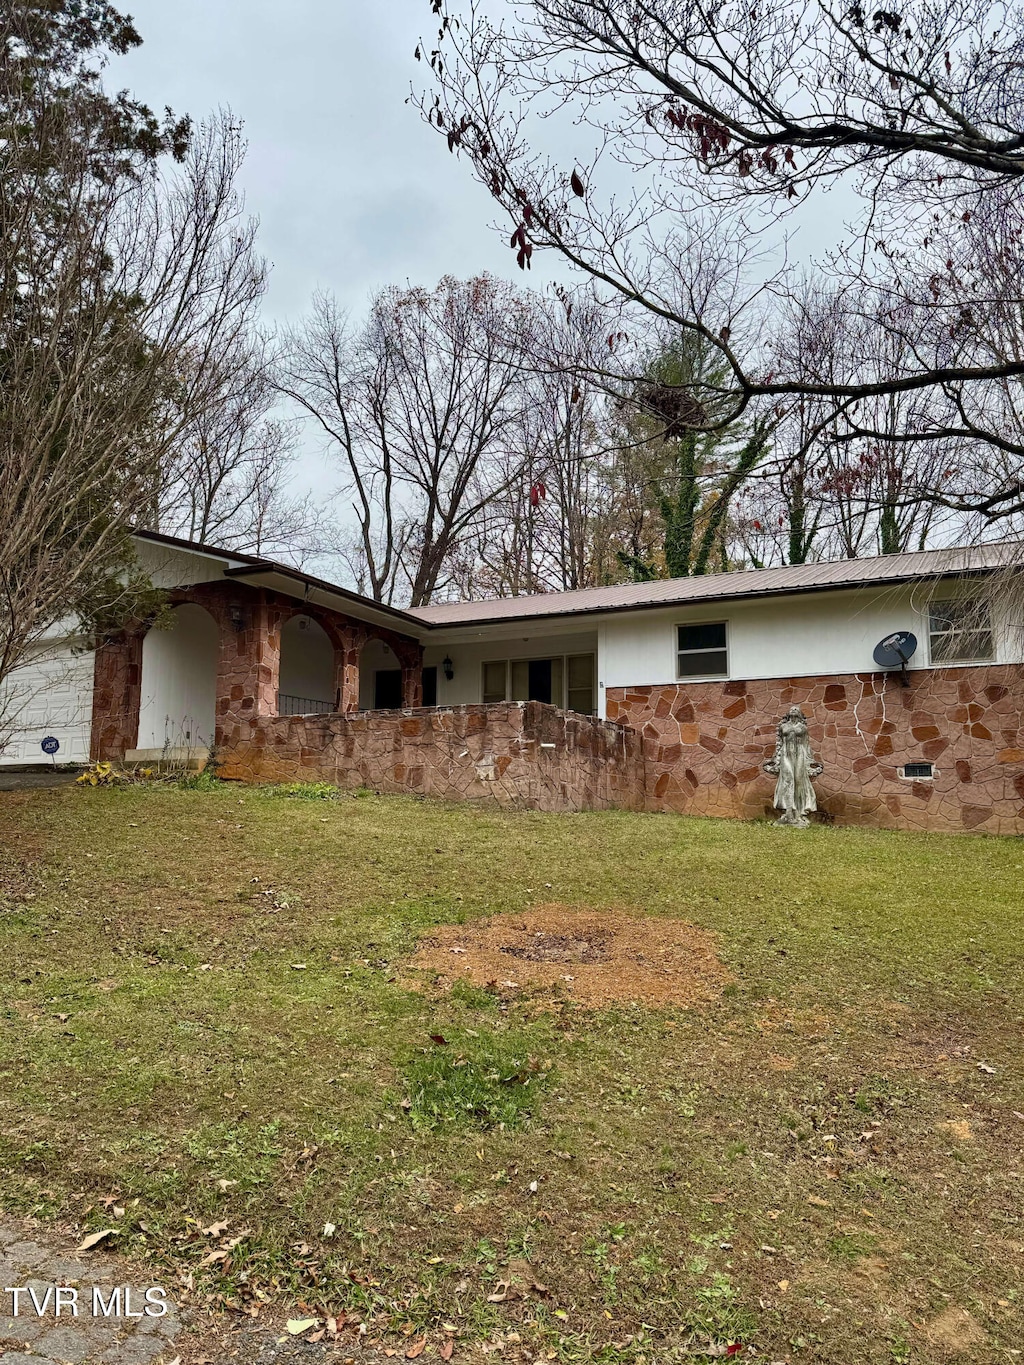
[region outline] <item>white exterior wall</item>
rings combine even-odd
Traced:
[[[223,560],[197,551],[188,551],[139,539],[135,543],[135,551],[140,564],[156,587],[167,589],[192,586],[204,582],[217,581],[223,578],[226,565]]]
[[[930,668],[928,607],[931,600],[946,599],[966,590],[962,581],[931,581],[909,585],[805,594],[769,599],[702,604],[607,616],[599,627],[599,697],[602,716],[608,688],[676,683],[676,627],[683,624],[725,621],[727,630],[729,677],[740,680],[878,671],[872,657],[875,644],[895,630],[911,630],[919,644],[909,668]],[[1024,662],[1021,634],[1007,619],[1005,606],[994,609],[995,663]]]
[[[304,614],[288,618],[282,629],[279,681],[279,692],[286,695],[326,702],[334,701],[334,650],[327,633],[316,621]]]
[[[359,709],[373,709],[375,701],[375,675],[377,671],[391,671],[400,670],[401,662],[389,646],[377,638],[372,638],[365,644],[360,653],[359,670]]]
[[[217,669],[219,636],[217,627],[211,615],[201,606],[187,603],[173,609],[174,623],[169,629],[151,629],[143,640],[141,696],[138,742],[138,749],[162,749],[166,744],[176,748],[210,746],[214,738]]]
[[[94,671],[94,652],[76,649],[74,638],[60,637],[40,645],[30,660],[9,677],[5,691],[10,703],[0,709],[13,723],[13,736],[0,754],[0,766],[23,764],[49,764],[53,760],[39,748],[43,737],[56,737],[61,745],[55,762],[85,762],[89,759]]]

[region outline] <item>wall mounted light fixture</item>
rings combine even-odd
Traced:
[[[454,678],[454,670],[453,663],[450,657],[446,656],[442,663],[442,667],[445,678],[450,681]]]
[[[244,615],[241,608],[237,606],[231,606],[229,610],[229,614],[232,625],[235,631],[239,632],[243,629],[245,624]]]

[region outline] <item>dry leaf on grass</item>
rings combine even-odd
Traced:
[[[291,1335],[301,1335],[318,1326],[319,1322],[319,1318],[304,1318],[302,1319],[292,1319],[287,1321],[285,1331]]]
[[[76,1252],[84,1252],[92,1249],[111,1235],[116,1235],[117,1229],[109,1228],[91,1234],[85,1237],[81,1243],[76,1247]]]

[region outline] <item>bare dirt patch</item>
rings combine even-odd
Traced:
[[[948,1356],[957,1357],[968,1355],[976,1360],[975,1351],[985,1345],[988,1339],[986,1332],[967,1311],[961,1308],[950,1307],[926,1324],[924,1330],[924,1335],[929,1344]]]
[[[594,1008],[628,1001],[653,1006],[704,1004],[717,997],[732,977],[718,958],[714,936],[689,923],[622,910],[597,910],[554,903],[537,906],[523,913],[498,916],[464,925],[442,926],[421,943],[409,966],[434,973],[436,986],[445,991],[458,980],[508,993],[538,990]]]

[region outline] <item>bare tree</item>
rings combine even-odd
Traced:
[[[939,487],[948,454],[932,429],[947,400],[940,391],[878,394],[862,399],[855,409],[839,416],[824,399],[802,397],[777,404],[776,456],[751,479],[743,516],[737,527],[753,561],[800,563],[811,557],[849,557],[864,553],[891,553],[923,547],[940,522],[928,490]],[[870,297],[852,311],[833,286],[808,283],[790,296],[770,346],[780,365],[828,379],[842,374],[869,384],[904,367],[913,310],[891,307],[872,315]]]
[[[904,448],[904,462],[936,470],[936,477],[919,479],[913,492],[922,500],[986,529],[999,525],[1008,531],[1024,517],[1024,381],[1014,369],[1024,358],[1024,203],[1004,191],[989,195],[975,210],[966,210],[961,221],[934,226],[934,244],[943,260],[941,268],[920,283],[921,298],[913,321],[916,326],[935,314],[932,305],[939,301],[949,328],[941,340],[951,353],[967,351],[1009,371],[984,383],[968,387],[946,384],[923,405],[917,400],[917,418],[889,436]],[[871,425],[858,410],[843,415],[844,439],[853,440],[871,434]],[[916,459],[917,450],[931,451],[931,463]]]
[[[224,380],[215,400],[194,413],[168,453],[161,473],[153,529],[245,552],[303,558],[319,549],[320,516],[309,495],[297,498],[289,490],[296,460],[296,425],[278,410],[280,397],[273,374],[274,354],[268,340],[257,332],[233,345],[218,369]]]
[[[473,553],[465,563],[460,589],[463,594],[504,596],[583,588],[614,580],[621,572],[615,556],[610,476],[615,454],[608,442],[606,394],[592,379],[592,370],[605,342],[606,318],[592,294],[556,288],[551,296],[532,295],[529,360],[524,360],[524,384],[517,441],[508,451],[503,493],[484,507],[473,537]]]
[[[486,276],[463,282],[447,277],[433,291],[386,289],[374,301],[365,326],[349,327],[329,297],[317,296],[310,318],[288,338],[280,386],[317,425],[342,466],[358,530],[349,554],[356,578],[376,600],[391,601],[400,596],[419,606],[448,589],[462,542],[487,506],[519,475],[510,453],[518,447],[530,306],[513,287]]]
[[[142,107],[103,96],[94,64],[102,59],[104,43],[118,51],[138,40],[130,24],[101,2],[84,17],[78,5],[58,3],[47,7],[14,5],[0,18],[0,93],[5,135],[0,151],[0,495],[0,734],[8,734],[20,690],[13,678],[63,622],[93,631],[154,601],[135,563],[128,531],[148,502],[162,462],[185,421],[209,401],[203,356],[222,353],[261,286],[262,267],[253,255],[253,233],[233,184],[242,151],[237,127],[224,115],[193,134],[180,123],[161,129]],[[179,168],[166,171],[158,157],[165,151],[181,157]]]
[[[420,98],[423,114],[470,164],[506,215],[520,266],[529,267],[535,249],[550,249],[603,286],[611,297],[699,337],[721,354],[730,413],[792,397],[824,401],[836,422],[850,415],[858,429],[883,437],[863,403],[886,396],[924,394],[951,408],[956,421],[935,425],[1006,443],[993,389],[1020,386],[1024,356],[992,329],[1002,310],[1021,308],[1019,210],[1024,178],[1024,26],[1019,5],[965,0],[937,6],[918,0],[895,11],[789,3],[764,7],[737,0],[708,8],[696,0],[528,0],[506,20],[488,21],[486,0],[430,1],[440,26],[436,43],[422,45],[435,75],[433,90]],[[798,224],[815,192],[842,184],[854,203],[853,236],[831,261],[837,305],[853,319],[900,335],[900,352],[886,373],[821,372],[780,365],[765,342],[776,300],[796,285],[778,250],[788,219]],[[555,166],[537,150],[538,116],[568,105],[597,134],[598,152],[574,165]],[[986,279],[971,223],[984,217],[1007,256],[1002,281]],[[623,197],[602,190],[616,161],[632,171],[635,187]],[[1008,504],[1023,488],[1018,470],[994,495]],[[964,279],[969,265],[973,324],[964,320]],[[993,496],[989,488],[977,492],[976,506]]]

